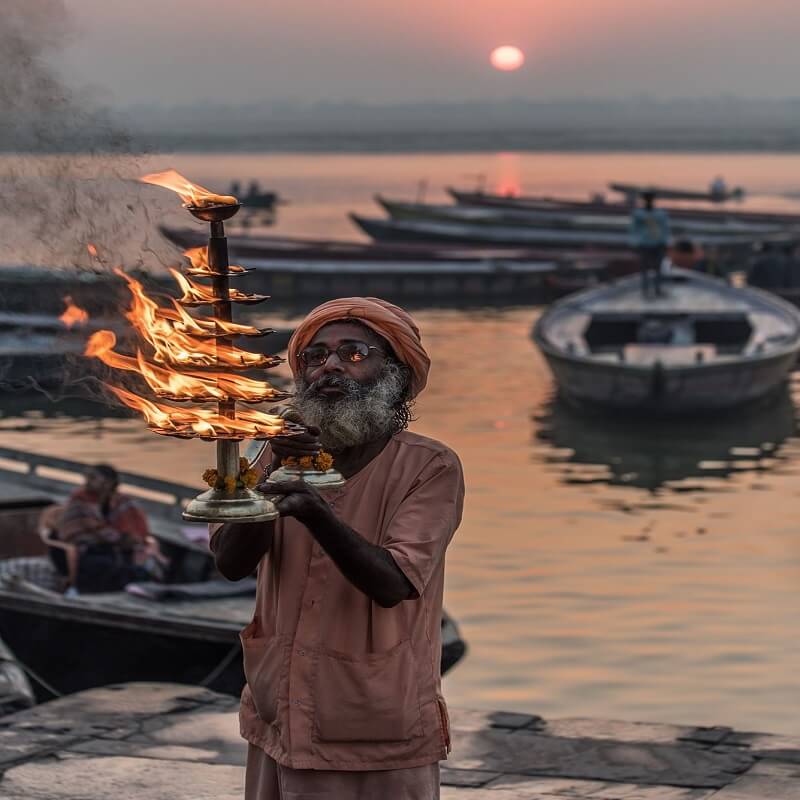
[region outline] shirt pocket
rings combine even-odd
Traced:
[[[423,735],[415,661],[410,641],[404,640],[389,651],[355,657],[329,650],[320,650],[313,689],[316,737],[319,741],[336,742],[367,741],[407,741]]]
[[[265,636],[261,630],[257,616],[240,634],[245,676],[257,714],[261,720],[269,724],[273,723],[277,720],[279,699],[286,694],[289,654],[289,637],[277,635]]]

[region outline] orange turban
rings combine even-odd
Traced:
[[[288,344],[288,358],[294,376],[300,372],[299,354],[311,341],[320,328],[331,322],[352,320],[364,324],[388,341],[398,359],[410,368],[412,373],[411,384],[411,397],[418,395],[425,387],[430,366],[430,360],[422,344],[419,330],[411,315],[399,307],[381,299],[369,297],[351,297],[329,301],[313,309],[296,329]]]

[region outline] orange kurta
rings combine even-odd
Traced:
[[[339,489],[324,493],[336,515],[370,542],[387,548],[420,597],[383,609],[347,581],[304,526],[291,517],[278,520],[271,549],[259,566],[255,616],[241,634],[247,683],[242,696],[240,719],[242,736],[283,765],[294,769],[387,770],[431,764],[446,757],[449,741],[447,714],[440,690],[441,626],[445,551],[461,519],[464,489],[462,468],[455,454],[441,442],[405,431],[394,436],[380,454]]]

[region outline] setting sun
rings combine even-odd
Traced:
[[[523,64],[525,60],[525,55],[520,49],[514,46],[506,45],[495,48],[490,55],[490,61],[493,67],[502,71],[513,71],[519,69]]]

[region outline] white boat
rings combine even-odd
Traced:
[[[784,383],[800,352],[800,310],[773,295],[754,289],[733,287],[717,278],[674,268],[664,279],[662,297],[644,297],[639,276],[634,275],[603,286],[574,294],[552,305],[536,322],[532,337],[548,361],[562,396],[568,401],[596,408],[678,414],[720,410],[746,404],[768,395]]]

